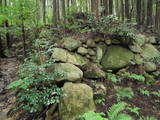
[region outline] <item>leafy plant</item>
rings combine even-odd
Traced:
[[[132,120],[132,117],[127,114],[123,113],[123,112],[126,108],[127,107],[127,103],[123,102],[118,102],[120,103],[114,104],[111,108],[110,106],[108,113],[107,111],[108,117],[109,118],[106,118],[102,117],[106,115],[103,113],[88,112],[81,116],[80,119],[81,120]]]
[[[140,92],[142,94],[148,96],[150,95],[150,91],[141,89]]]
[[[116,91],[117,101],[120,101],[125,98],[132,99],[134,96],[134,94],[131,88],[123,88],[125,87],[116,86],[115,89]]]
[[[124,102],[120,102],[116,104],[115,104],[111,107],[107,113],[108,115],[108,120],[132,120],[131,116],[128,115],[121,112],[124,111],[126,109],[127,105],[128,104]]]
[[[156,64],[160,64],[160,56],[155,57],[151,58],[151,62],[154,62]]]
[[[139,116],[139,112],[140,108],[136,107],[130,108],[132,107],[127,107],[127,111],[128,110],[133,113]]]
[[[113,83],[116,83],[120,81],[120,79],[118,79],[116,75],[111,73],[107,73],[107,79],[111,80]]]
[[[115,28],[112,29],[112,33],[116,36],[115,37],[119,39],[121,43],[125,45],[132,44],[137,38],[136,33],[135,35],[136,30],[134,29],[132,29],[134,28],[130,26],[132,25],[126,24],[120,24],[120,25],[115,27]]]
[[[128,79],[132,79],[137,80],[141,82],[144,82],[145,81],[145,77],[141,75],[133,74],[135,73],[124,72],[122,76]]]
[[[48,75],[48,74],[45,70],[45,68],[49,66],[50,64],[48,63],[41,65],[40,66],[36,64],[31,62],[32,61],[27,61],[27,62],[21,65],[18,72],[19,76],[19,80],[13,82],[7,87],[10,89],[15,89],[19,91],[17,97],[17,106],[16,104],[17,110],[25,110],[31,112],[35,112],[40,111],[44,108],[42,107],[46,107],[52,104],[58,103],[60,98],[62,95],[62,89],[55,85],[54,86],[54,81],[56,78],[61,76],[61,74],[57,73],[56,73],[52,75]]]
[[[86,113],[79,118],[79,120],[108,120],[105,118],[102,117],[106,114],[102,113],[88,112]]]
[[[105,105],[105,99],[102,97],[98,98],[96,98],[95,102],[96,104],[100,104]]]
[[[147,117],[149,116],[145,117],[142,117],[138,120],[157,120],[157,119],[153,117]]]
[[[160,97],[160,89],[159,91],[155,91],[151,92],[151,94],[156,96],[159,97]]]

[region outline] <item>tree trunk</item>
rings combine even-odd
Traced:
[[[61,0],[62,4],[62,15],[64,23],[64,26],[66,26],[66,13],[65,4],[65,0]]]
[[[155,28],[159,30],[160,26],[160,0],[157,0],[156,5],[156,10],[155,23]]]
[[[148,0],[147,5],[147,26],[151,26],[153,23],[152,22],[154,21],[152,21],[153,7],[153,0]]]
[[[128,22],[130,17],[129,8],[129,0],[125,0],[125,16],[127,19]]]
[[[56,0],[53,0],[53,24],[56,28],[57,26],[57,6],[56,6],[57,4]]]
[[[108,16],[109,12],[108,5],[108,0],[104,0],[104,8],[105,6],[104,15],[107,16]]]
[[[11,46],[11,43],[10,36],[9,32],[6,33],[7,46],[8,50]],[[6,28],[9,28],[9,21],[7,19],[4,23]],[[7,7],[7,0],[4,1],[4,6]]]
[[[142,13],[141,8],[141,3],[142,1],[141,0],[137,0],[137,15],[136,20],[138,25],[141,25],[141,11]]]
[[[46,24],[46,0],[44,0],[42,1],[43,9],[43,23]]]
[[[146,0],[142,0],[142,19],[141,24],[144,25],[146,20]]]
[[[109,13],[110,15],[113,14],[113,0],[109,0]]]
[[[125,1],[121,0],[121,11],[122,21],[124,21],[124,2]]]

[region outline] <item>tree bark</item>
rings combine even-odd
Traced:
[[[104,15],[107,16],[108,16],[109,12],[108,5],[108,0],[104,0],[104,8],[105,6]]]
[[[142,9],[141,11],[142,7],[141,9],[141,3],[142,1],[141,0],[137,0],[137,15],[136,20],[138,25],[141,25],[141,15]]]
[[[147,26],[151,26],[153,23],[152,19],[153,9],[153,0],[148,0],[147,5]]]
[[[113,14],[113,0],[109,0],[109,13],[110,15]]]
[[[130,18],[129,7],[129,0],[125,0],[125,16],[127,19],[128,22]]]
[[[157,0],[156,5],[156,10],[155,23],[155,27],[158,31],[160,28],[160,0]]]
[[[124,21],[124,2],[125,1],[121,0],[121,11],[122,21]]]

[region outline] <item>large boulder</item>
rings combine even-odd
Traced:
[[[105,69],[116,70],[124,67],[127,66],[134,57],[133,53],[129,50],[120,46],[110,46],[107,51],[104,55],[102,59],[101,64],[104,68]]]
[[[85,66],[83,67],[85,68],[84,73],[84,77],[86,78],[93,79],[104,78],[105,77],[105,73],[97,64],[91,63],[89,64],[88,64]]]
[[[83,73],[79,68],[72,64],[68,63],[57,63],[52,66],[48,68],[48,72],[51,73],[59,73],[62,75],[56,79],[57,82],[64,81],[78,82],[81,81],[82,77],[83,79]]]
[[[66,38],[65,38],[61,41],[64,41],[62,43],[62,47],[63,47],[69,50],[69,51],[73,51],[77,49],[77,48],[81,46],[81,41],[79,40],[73,39],[75,38],[68,37]]]
[[[141,55],[144,59],[148,61],[155,57],[156,57],[160,55],[160,53],[154,46],[150,44],[145,44],[147,45],[144,45],[142,49],[144,50],[142,51]]]
[[[78,84],[69,83],[65,83],[64,88],[63,86],[64,96],[61,100],[59,106],[59,115],[61,120],[74,120],[81,115],[82,115],[86,112],[90,111],[94,111],[95,109],[95,107],[93,99],[93,92],[92,88],[85,84],[77,83]]]
[[[61,48],[54,48],[53,51],[52,58],[56,61],[65,62],[80,66],[82,66],[88,63],[90,61],[88,59],[82,56],[75,53],[68,52],[68,51]]]

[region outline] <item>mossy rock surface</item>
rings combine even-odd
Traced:
[[[160,56],[160,53],[153,45],[149,44],[145,44],[147,45],[143,46],[142,50],[143,48],[143,50],[141,54],[141,55],[146,61],[150,61],[152,58]]]
[[[88,63],[90,61],[88,59],[78,54],[70,52],[61,48],[54,48],[53,51],[52,58],[56,60],[56,61],[70,63],[75,65],[82,66]]]
[[[68,63],[57,63],[52,66],[48,68],[48,72],[51,73],[59,73],[62,75],[56,79],[57,82],[64,81],[76,82],[80,82],[81,81],[83,77],[83,73],[79,68],[72,64]]]
[[[63,88],[64,92],[64,96],[62,100],[60,101],[59,108],[59,115],[61,120],[74,120],[81,115],[82,115],[87,112],[96,110],[95,109],[95,107],[93,99],[93,92],[92,88],[85,84],[77,83],[65,83],[64,87]]]
[[[127,66],[134,57],[134,55],[131,51],[126,48],[119,46],[110,46],[104,55],[101,61],[101,65],[105,68],[104,69],[108,70],[108,69],[112,70],[116,70],[124,67]]]
[[[105,77],[105,73],[101,68],[99,65],[92,63],[90,63],[84,66],[85,67],[84,76],[86,78],[93,79],[104,78]]]
[[[69,37],[67,37],[62,40],[63,42],[62,43],[62,47],[66,48],[67,50],[72,51],[76,50],[77,48],[81,46],[81,41],[80,40],[76,40],[76,39]]]

